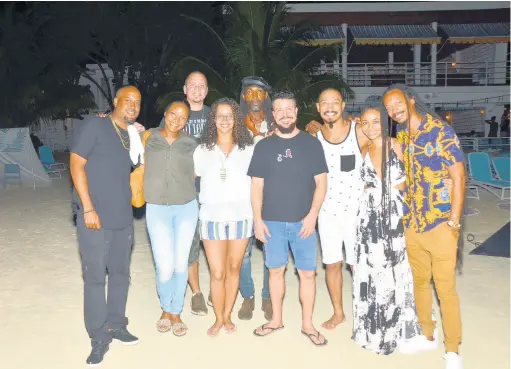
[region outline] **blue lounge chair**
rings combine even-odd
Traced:
[[[6,189],[7,185],[7,181],[10,179],[16,179],[18,182],[19,187],[21,187],[21,175],[20,168],[18,164],[4,164],[3,186],[4,190]]]
[[[487,153],[479,152],[475,152],[468,155],[469,160],[470,178],[470,184],[478,186],[487,190],[502,200],[509,199],[509,193],[511,186],[511,182],[494,178],[491,171],[490,160]],[[507,198],[506,195],[506,190],[507,192]]]
[[[511,174],[510,165],[511,161],[510,157],[505,157],[499,156],[501,157],[497,157],[493,158],[493,164],[496,172],[499,178],[500,179],[506,181],[511,181]]]
[[[62,163],[56,162],[53,156],[53,153],[51,148],[47,146],[40,146],[39,149],[39,153],[41,161],[43,165],[47,170],[51,171],[66,170],[66,167],[64,163]]]

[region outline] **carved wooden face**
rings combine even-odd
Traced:
[[[263,110],[264,102],[267,97],[267,92],[263,88],[256,86],[249,86],[245,91],[243,95],[244,100],[246,101],[249,107],[252,112],[258,112]]]

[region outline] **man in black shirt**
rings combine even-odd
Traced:
[[[273,314],[271,320],[254,331],[255,336],[265,336],[283,328],[282,307],[285,290],[284,274],[288,261],[288,249],[291,248],[300,279],[300,299],[302,306],[302,332],[316,346],[325,346],[328,342],[313,326],[312,319],[316,288],[315,280],[317,245],[317,238],[315,229],[318,213],[322,205],[326,191],[328,170],[322,145],[316,138],[296,128],[297,110],[295,97],[289,91],[274,94],[273,101],[273,115],[278,128],[275,134],[259,142],[255,147],[254,152],[247,174],[252,177],[251,197],[254,219],[255,237],[264,243],[265,264],[270,270],[269,286]]]
[[[118,91],[114,100],[115,109],[109,117],[95,117],[87,122],[74,134],[70,158],[70,170],[74,186],[73,195],[73,206],[77,216],[77,231],[84,283],[84,305],[85,325],[92,342],[92,351],[86,362],[90,366],[100,365],[112,339],[129,345],[138,343],[138,338],[130,334],[126,328],[128,322],[125,313],[130,278],[129,271],[130,258],[133,242],[133,226],[130,183],[131,163],[129,152],[130,145],[127,126],[134,123],[140,111],[141,95],[136,87],[126,86]],[[108,301],[105,297],[105,283],[108,270]]]

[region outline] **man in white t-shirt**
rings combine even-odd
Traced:
[[[367,137],[363,134],[356,122],[343,119],[345,104],[341,94],[337,89],[327,88],[320,94],[317,104],[317,108],[324,122],[323,126],[310,122],[306,128],[308,132],[316,136],[320,141],[323,147],[329,171],[327,192],[318,219],[318,228],[323,258],[323,262],[326,266],[326,280],[334,311],[333,316],[321,325],[327,329],[333,329],[338,325],[345,321],[342,299],[342,261],[353,267],[354,262],[356,237],[355,224],[358,207],[358,199],[363,189],[363,182],[360,175],[360,168],[362,161],[361,148],[368,143]],[[343,258],[343,244],[345,251],[346,259]]]

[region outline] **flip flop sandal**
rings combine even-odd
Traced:
[[[284,328],[284,326],[279,327],[275,328],[269,327],[265,324],[264,324],[253,331],[253,334],[258,337],[264,337],[269,335],[275,332]],[[261,329],[262,331],[266,330],[270,330],[271,331],[265,334],[257,333],[258,329]]]
[[[174,335],[178,337],[184,336],[187,332],[188,328],[184,323],[176,323],[172,325],[172,330]]]
[[[317,338],[318,341],[320,341],[320,333],[318,330],[317,334],[311,333],[309,334],[303,331],[300,332],[307,337],[315,346],[326,346],[328,342],[326,338],[324,336],[324,342],[322,343],[318,343],[314,342],[312,338]]]
[[[156,325],[158,332],[163,333],[165,333],[171,330],[172,326],[172,324],[170,320],[168,319],[159,319],[156,324]]]

